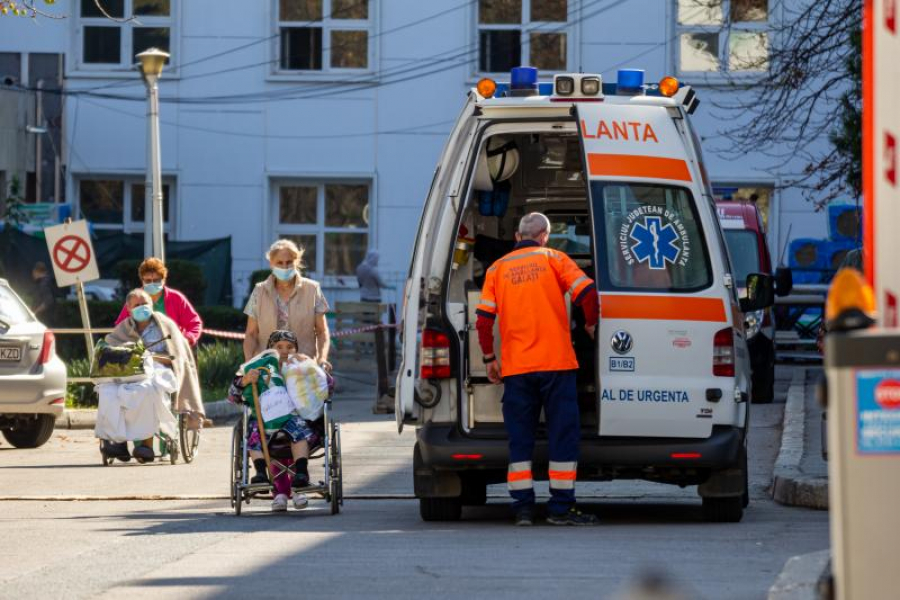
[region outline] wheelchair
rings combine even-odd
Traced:
[[[317,496],[330,503],[330,511],[332,515],[338,514],[343,506],[340,424],[332,418],[332,400],[330,396],[325,402],[319,430],[324,430],[317,445],[309,449],[309,464],[318,459],[323,459],[324,479],[315,486],[310,479],[310,485],[302,488],[293,488],[292,491]],[[231,504],[236,516],[240,516],[243,504],[249,504],[252,498],[272,498],[274,493],[273,474],[269,474],[270,482],[254,484],[249,483],[251,464],[247,439],[250,418],[254,415],[252,407],[243,405],[242,417],[233,428],[231,450],[230,494]],[[280,462],[292,458],[290,437],[281,430],[269,434],[261,427],[260,434],[265,437],[263,443],[268,452],[271,464],[291,478],[294,473],[292,467]]]
[[[176,415],[177,421],[177,429],[176,438],[161,432],[155,433],[153,437],[154,455],[154,460],[168,460],[171,465],[176,465],[181,458],[188,465],[198,456],[201,436],[201,430],[188,428],[192,413],[188,412],[181,412]],[[110,455],[104,452],[104,440],[100,439],[101,462],[102,466],[111,466],[118,458],[114,455]],[[132,458],[118,459],[128,463]],[[138,463],[150,462],[135,459]],[[203,419],[202,415],[195,418]]]

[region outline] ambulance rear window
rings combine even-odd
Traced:
[[[705,240],[692,195],[687,189],[673,186],[602,182],[591,182],[591,193],[594,210],[598,255],[597,264],[598,284],[602,290],[634,290],[668,292],[692,292],[709,287],[712,282],[712,274]]]

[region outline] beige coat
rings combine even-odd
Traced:
[[[321,295],[319,282],[299,276],[294,279],[295,285],[288,302],[288,329],[298,337],[299,352],[314,358],[317,356],[317,335],[315,327],[316,314],[315,307],[317,297]],[[256,306],[258,330],[255,348],[249,355],[253,356],[266,349],[267,340],[277,326],[277,314],[276,298],[278,293],[275,288],[275,277],[271,274],[267,279],[255,285],[258,295]]]
[[[151,317],[159,326],[164,338],[169,337],[164,342],[166,349],[165,353],[173,357],[172,367],[178,383],[179,391],[177,395],[175,407],[177,412],[189,411],[205,415],[205,411],[202,400],[197,368],[191,348],[187,340],[180,331],[176,323],[162,313],[154,312]],[[129,342],[137,342],[141,337],[134,320],[130,316],[118,324],[113,331],[105,337],[107,343],[114,346],[120,346]]]

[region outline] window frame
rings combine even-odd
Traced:
[[[348,84],[375,81],[378,47],[373,38],[377,29],[378,13],[376,0],[368,0],[368,19],[334,19],[330,17],[332,0],[323,0],[323,17],[321,21],[281,21],[280,16],[280,0],[271,0],[268,4],[272,41],[270,45],[270,68],[267,81],[309,81],[342,82],[346,76],[353,79]],[[322,27],[322,68],[318,70],[297,70],[281,68],[281,28],[292,27]],[[331,33],[335,31],[365,31],[367,35],[367,68],[331,68]]]
[[[81,218],[89,220],[93,229],[100,231],[120,231],[125,234],[136,233],[143,233],[145,229],[145,221],[134,221],[132,217],[132,185],[145,186],[145,179],[144,175],[133,173],[109,173],[81,172],[73,174],[73,212]],[[82,212],[81,183],[85,181],[99,181],[120,181],[123,185],[123,206],[121,223],[96,223],[88,219]],[[177,177],[172,175],[163,174],[162,185],[169,187],[169,209],[168,220],[164,224],[163,233],[171,240],[176,239],[177,201],[178,194]]]
[[[732,71],[728,66],[730,51],[729,45],[731,34],[736,32],[767,33],[769,49],[771,49],[776,18],[775,13],[778,3],[773,0],[766,0],[767,10],[767,20],[762,22],[729,22],[732,0],[721,0],[723,19],[720,25],[705,25],[681,24],[678,20],[679,4],[681,0],[673,0],[671,5],[672,11],[672,48],[671,55],[674,61],[673,70],[678,77],[695,83],[722,84],[737,82],[751,83],[768,75],[769,69],[759,71],[739,70]],[[683,70],[681,66],[681,36],[686,33],[712,33],[718,35],[718,69],[714,71],[705,71]]]
[[[132,21],[121,23],[110,20],[104,17],[81,17],[81,0],[74,0],[71,4],[70,16],[72,31],[70,47],[70,55],[76,57],[73,61],[66,60],[66,75],[72,77],[133,79],[138,68],[138,62],[133,55],[129,57],[133,43],[133,31],[134,27],[143,28],[164,27],[169,29],[169,52],[172,57],[163,72],[163,79],[179,79],[178,65],[180,53],[180,28],[183,0],[170,0],[170,15],[166,17],[152,16],[141,16]],[[91,26],[115,27],[120,29],[120,59],[118,63],[86,63],[84,59],[84,29]],[[133,14],[133,0],[123,0],[126,19]]]
[[[479,19],[480,0],[476,0],[473,4],[471,20],[472,34],[470,38],[476,51],[473,59],[472,82],[484,77],[508,77],[510,73],[502,71],[480,71],[481,41],[481,29],[489,30],[520,31],[521,62],[523,66],[530,65],[531,33],[560,33],[566,35],[566,55],[564,68],[560,70],[551,70],[539,69],[539,74],[544,76],[562,73],[571,72],[571,66],[575,61],[580,41],[577,37],[581,27],[576,27],[572,20],[580,15],[582,0],[567,0],[567,17],[564,28],[561,22],[547,21],[530,21],[531,4],[541,0],[522,0],[522,15],[519,23],[499,24],[480,24]]]
[[[348,277],[355,285],[355,274],[333,274],[325,272],[325,236],[329,233],[358,234],[367,236],[367,248],[373,247],[376,241],[374,224],[377,215],[375,195],[376,185],[375,177],[370,175],[326,176],[295,176],[285,175],[271,178],[269,185],[269,202],[271,239],[275,240],[287,235],[293,236],[306,235],[316,236],[315,258],[316,265],[307,264],[303,272],[326,285],[337,285],[346,286]],[[358,228],[326,226],[325,187],[328,185],[365,185],[368,189],[368,221],[365,227]],[[280,222],[280,190],[286,187],[316,187],[316,208],[317,222],[313,224],[292,224]]]

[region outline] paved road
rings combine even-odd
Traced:
[[[381,598],[562,596],[574,598],[613,598],[649,568],[667,573],[677,588],[690,598],[762,598],[788,557],[828,547],[827,513],[775,505],[765,495],[777,447],[782,405],[753,406],[751,441],[751,506],[741,524],[703,524],[695,490],[629,482],[583,485],[579,488],[587,509],[600,514],[604,525],[595,529],[562,530],[543,525],[525,530],[510,527],[500,487],[487,507],[466,510],[461,523],[429,524],[419,521],[416,501],[411,500],[410,432],[398,437],[392,419],[369,414],[369,400],[345,397],[337,403],[343,426],[347,502],[343,513],[332,518],[321,500],[302,513],[271,514],[265,501],[254,502],[238,520],[225,500],[229,427],[205,431],[201,456],[194,465],[118,465],[101,468],[95,443],[89,431],[59,431],[45,448],[25,453],[0,444],[0,497],[112,496],[145,497],[160,495],[209,499],[90,501],[6,500],[0,504],[0,535],[5,542],[0,569],[0,597],[130,597],[270,597],[283,594]]]

